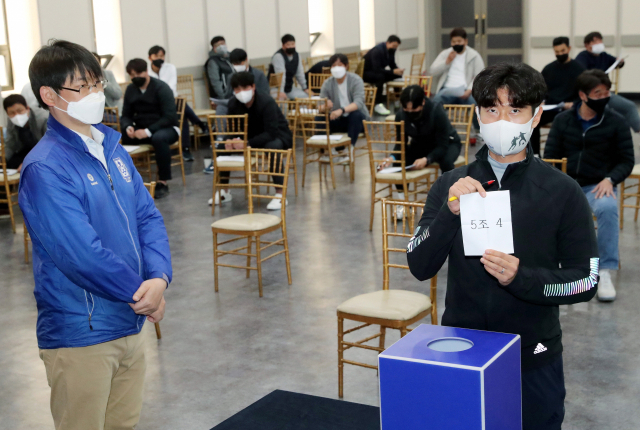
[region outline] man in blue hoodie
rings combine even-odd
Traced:
[[[145,368],[144,345],[140,332],[145,321],[158,322],[163,318],[165,303],[163,295],[171,279],[172,273],[168,239],[163,220],[127,153],[119,143],[121,134],[101,124],[104,106],[104,87],[116,84],[105,81],[99,64],[88,50],[71,42],[55,41],[37,51],[29,67],[30,82],[38,102],[50,112],[46,134],[24,160],[20,186],[19,201],[33,245],[34,292],[38,309],[37,334],[40,356],[44,362],[51,391],[51,409],[56,429],[135,429],[140,416]]]

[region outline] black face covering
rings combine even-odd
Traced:
[[[296,52],[296,48],[294,47],[290,48],[286,48],[285,50],[285,53],[288,55],[292,55]]]
[[[408,121],[413,122],[418,122],[421,117],[422,113],[422,109],[419,111],[415,111],[411,112],[405,111],[404,113],[408,120]]]
[[[153,60],[152,63],[156,68],[161,68],[162,64],[163,66],[164,60],[162,59],[155,59],[157,60]]]
[[[566,62],[568,58],[568,54],[563,54],[559,55],[556,55],[557,60],[561,63],[565,63]]]
[[[466,45],[461,44],[457,44],[452,46],[453,50],[457,53],[461,53],[464,49],[464,46]]]
[[[602,115],[610,99],[610,97],[606,97],[606,98],[599,99],[595,99],[595,100],[590,98],[585,102],[588,107],[597,113],[597,115]]]
[[[395,54],[396,50],[395,48],[392,48],[388,49],[388,52],[390,56],[393,56]]]
[[[145,83],[146,82],[146,78],[144,77],[133,77],[135,78],[131,78],[131,82],[136,86],[138,87],[142,87]]]

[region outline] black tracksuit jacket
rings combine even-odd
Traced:
[[[573,179],[535,157],[529,144],[526,159],[522,162],[509,165],[502,179],[500,189],[510,191],[515,257],[519,258],[519,271],[510,285],[504,287],[484,269],[479,257],[466,257],[464,252],[460,218],[449,210],[447,203],[449,189],[458,179],[469,176],[483,183],[497,178],[487,160],[488,150],[486,146],[480,149],[474,162],[444,174],[436,181],[428,194],[423,215],[407,249],[408,264],[413,275],[421,281],[434,277],[448,258],[448,277],[445,303],[446,307],[441,324],[448,326],[516,334],[521,336],[523,371],[547,364],[562,351],[559,305],[589,301],[597,291],[599,256],[591,210],[583,191]],[[498,190],[497,181],[487,188],[488,192]],[[539,342],[547,349],[541,352],[534,352]]]

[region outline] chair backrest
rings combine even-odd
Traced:
[[[195,107],[195,96],[193,75],[189,74],[185,75],[177,75],[177,90],[178,96],[184,97],[186,100],[186,102],[191,104],[194,109]]]
[[[613,94],[618,94],[619,87],[619,83],[620,75],[619,77],[620,72],[620,68],[616,67],[609,75],[611,83],[612,83],[611,90],[615,93]]]
[[[298,119],[298,126],[303,130],[303,136],[305,141],[313,135],[323,134],[327,134],[327,144],[330,144],[330,133],[325,132],[329,129],[329,109],[326,108],[327,102],[326,98],[311,99],[303,98],[298,98],[297,100]]]
[[[306,70],[304,71],[308,71],[311,67],[319,62],[325,60],[327,60],[331,57],[326,55],[324,56],[308,57],[305,63],[303,63],[303,67],[306,63]]]
[[[292,150],[280,150],[260,148],[248,148],[245,156],[245,160],[250,158],[252,162],[245,162],[245,172],[248,186],[249,214],[253,213],[253,198],[276,199],[280,199],[283,203],[286,202],[286,197],[289,173],[289,166]],[[276,188],[276,194],[281,194],[281,197],[271,195],[261,194],[260,190],[263,185],[268,191],[270,186]],[[270,181],[269,177],[282,177],[284,181],[282,185]],[[285,214],[286,204],[281,204],[281,219],[285,221]],[[261,176],[267,179],[261,181]]]
[[[119,83],[118,85],[120,86],[122,93],[122,98],[124,98],[124,95],[128,86],[132,83],[130,82],[125,82],[123,83]]]
[[[272,97],[277,98],[281,88],[283,76],[283,72],[279,72],[281,73],[273,73],[269,75],[269,82],[270,92],[272,96]]]
[[[404,87],[411,85],[418,85],[422,87],[427,97],[430,97],[432,80],[432,76],[410,75],[404,77]]]
[[[121,132],[121,129],[119,117],[119,112],[117,107],[105,107],[104,112],[102,124],[111,127],[115,128],[119,132]]]
[[[207,116],[207,120],[210,136],[210,140],[212,144],[214,172],[218,169],[217,162],[217,157],[221,156],[238,155],[239,152],[246,152],[248,137],[248,114],[242,115],[211,115]],[[235,149],[231,150],[216,148],[216,142],[220,136],[223,142],[226,140],[231,140],[235,138],[240,138],[245,144],[245,151]],[[245,158],[246,161],[246,153]]]
[[[472,123],[475,110],[475,104],[467,105],[445,104],[443,106],[447,114],[451,124],[457,131],[461,138],[461,142],[464,146],[465,150],[465,164],[469,164],[469,142]]]
[[[544,158],[542,159],[543,161],[552,165],[557,168],[558,168],[558,164],[561,171],[566,174],[567,172],[567,164],[568,160],[566,157],[561,159],[556,159]]]
[[[209,104],[211,109],[215,108],[214,107],[214,103],[210,100],[210,94],[209,79],[206,72],[204,70],[203,73],[203,79],[205,84],[205,88],[207,96],[207,100],[209,100]]]
[[[251,65],[251,67],[255,69],[260,70],[266,75],[267,73],[267,69],[265,65]]]
[[[416,53],[412,55],[412,58],[410,70],[410,75],[420,75],[422,72],[422,68],[425,56],[425,53]]]
[[[351,53],[347,53],[345,54],[349,62],[349,64],[348,71],[351,72],[355,73],[356,70],[359,62],[359,53],[357,52],[353,52]]]
[[[179,125],[179,129],[182,131],[183,124],[184,120],[186,104],[186,100],[184,97],[178,96],[179,97],[175,97],[176,109],[177,115],[178,113]]]
[[[288,122],[289,127],[294,137],[294,146],[295,144],[296,129],[299,115],[298,114],[298,100],[278,100],[277,103]]]
[[[369,156],[372,180],[375,180],[377,171],[377,165],[387,158],[391,157],[395,158],[395,166],[400,167],[401,179],[406,190],[406,175],[405,140],[404,121],[398,122],[389,122],[363,121]]]
[[[319,74],[309,73],[308,76],[308,80],[309,96],[315,95],[319,94],[322,86],[326,80],[332,76],[330,73],[323,73]]]
[[[363,57],[357,64],[357,66],[354,72],[362,78],[363,78],[365,62],[365,60]]]
[[[390,268],[409,270],[408,265],[394,262],[393,255],[401,255],[399,259],[402,263],[406,262],[407,243],[412,237],[421,218],[424,206],[423,202],[411,202],[382,199],[383,265],[383,290],[389,290]],[[437,296],[437,275],[431,279],[430,297],[433,306],[436,306]],[[394,213],[398,207],[404,208],[404,219],[398,219]]]
[[[149,183],[144,183],[144,185],[150,194],[153,200],[154,198],[155,200],[155,193],[156,183],[157,182],[153,181]]]
[[[8,175],[6,161],[5,145],[4,136],[4,132],[3,127],[0,126],[0,167],[2,170],[2,179],[5,190],[3,190],[7,195],[3,197],[9,198],[8,195],[9,186],[8,183]],[[7,201],[1,197],[0,196],[0,200]]]
[[[369,86],[364,88],[365,94],[365,104],[369,110],[370,116],[373,116],[373,112],[375,105],[375,100],[377,91],[377,87],[373,86]]]

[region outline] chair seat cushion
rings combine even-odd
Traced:
[[[633,175],[640,176],[640,164],[636,164],[633,169],[631,173],[631,175]]]
[[[212,228],[228,230],[251,231],[257,231],[269,228],[280,224],[281,218],[277,216],[268,214],[259,214],[246,214],[234,216],[222,219],[213,223]]]
[[[20,178],[20,173],[16,173],[12,175],[8,175],[8,182],[11,183],[15,182],[19,182]],[[0,181],[3,181],[3,175],[0,171]],[[4,188],[3,191],[4,193]]]
[[[319,140],[321,139],[315,139],[309,138],[306,142],[308,146],[319,146],[326,147],[327,142],[325,139]],[[345,134],[341,134],[342,138],[338,140],[330,140],[331,144],[334,145],[340,144],[343,145],[351,142],[351,140],[349,136]]]
[[[193,109],[194,113],[199,117],[216,114],[216,110],[212,109]]]
[[[464,155],[461,155],[455,160],[454,165],[458,166],[459,165],[465,165],[466,161]]]
[[[384,290],[360,295],[347,300],[338,306],[338,311],[346,313],[369,317],[393,320],[408,320],[423,312],[431,307],[431,299],[426,295],[412,291],[400,290]]]
[[[427,168],[419,170],[406,170],[406,179],[411,180],[415,179],[435,173],[435,169],[431,168]],[[402,181],[402,175],[401,171],[396,173],[376,173],[376,179],[385,180],[395,180]]]
[[[135,150],[129,153],[131,156],[145,154],[145,153],[153,151],[153,146],[148,144],[145,144],[141,145]]]
[[[386,117],[385,116],[385,121],[390,122],[395,122],[395,120],[396,114],[391,114]]]

